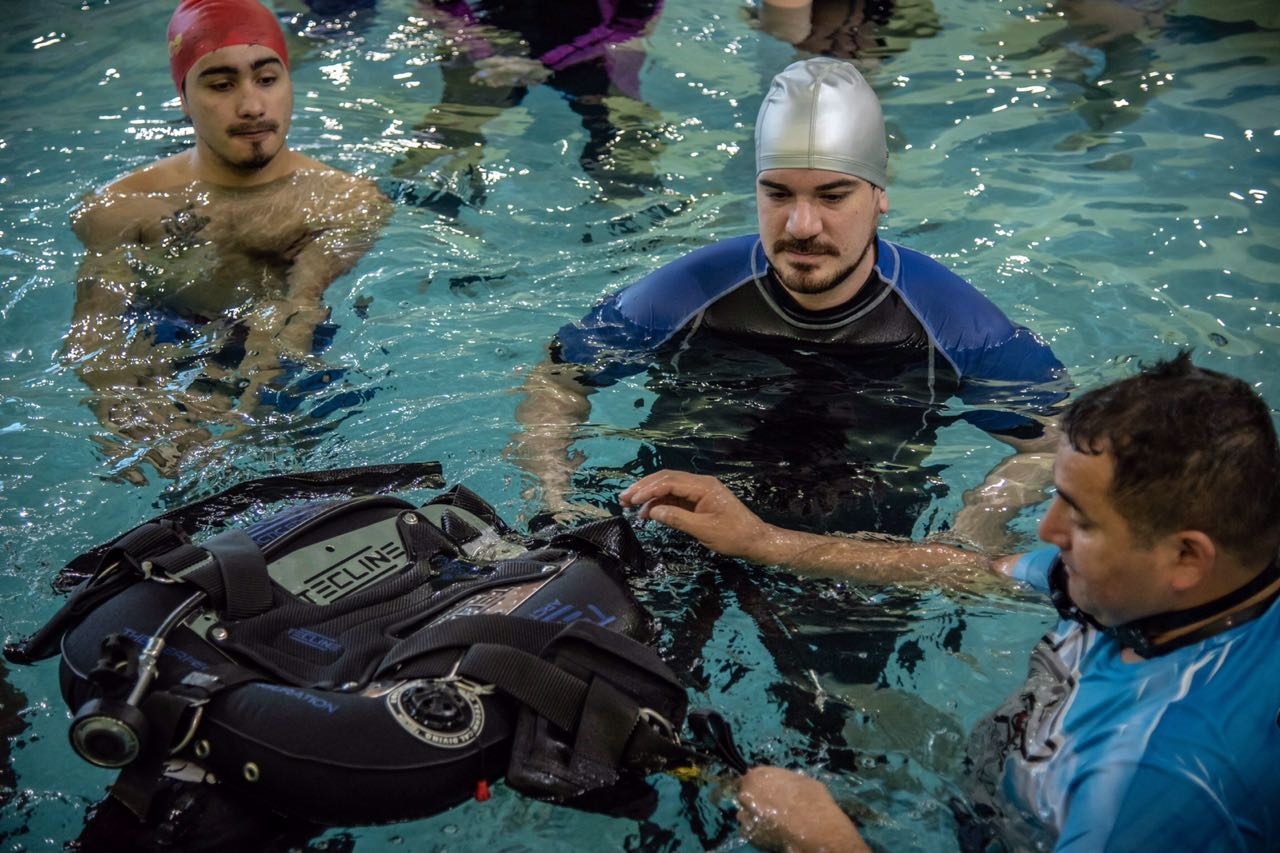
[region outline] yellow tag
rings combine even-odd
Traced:
[[[670,775],[682,781],[696,781],[702,778],[702,772],[701,768],[691,766],[687,767],[682,767],[674,768],[668,771]]]
[[[176,55],[181,48],[182,37],[183,33],[178,33],[169,43],[168,47],[170,56],[172,57]]]

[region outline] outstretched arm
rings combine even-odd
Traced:
[[[918,581],[968,587],[989,583],[993,572],[1007,574],[1013,562],[1009,557],[996,560],[951,546],[828,536],[795,531],[768,524],[748,509],[730,490],[714,477],[667,470],[646,476],[620,494],[623,506],[640,507],[641,518],[648,518],[691,535],[710,550],[762,564],[779,566],[807,574],[890,583]]]
[[[576,512],[579,508],[569,501],[572,475],[585,459],[581,454],[571,454],[570,449],[579,427],[588,420],[591,409],[588,387],[581,382],[582,370],[578,365],[555,363],[549,359],[530,369],[523,386],[523,399],[515,409],[520,431],[513,435],[508,454],[515,463],[535,479],[534,494],[541,491],[541,504],[554,515]]]

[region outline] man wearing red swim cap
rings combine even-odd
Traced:
[[[331,281],[351,269],[372,243],[391,205],[371,181],[353,176],[290,149],[286,139],[294,106],[287,46],[275,15],[256,0],[182,0],[168,24],[167,41],[172,78],[194,133],[194,145],[86,196],[72,216],[72,226],[88,251],[79,273],[76,306],[65,349],[80,377],[93,391],[92,409],[113,435],[105,442],[121,476],[136,482],[145,478],[129,461],[144,458],[170,477],[186,452],[211,440],[210,422],[227,421],[236,408],[240,426],[285,377],[285,365],[315,361],[317,330],[329,317],[321,297]],[[189,372],[194,363],[202,368],[194,382],[177,394],[171,389],[176,365]]]
[[[256,0],[183,0],[172,16],[167,31],[171,73],[184,108],[196,130],[195,169],[204,178],[228,185],[256,185],[315,163],[286,149],[285,140],[292,112],[292,89],[288,71],[288,52],[276,17]]]

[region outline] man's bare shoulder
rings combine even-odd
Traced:
[[[323,200],[329,213],[340,217],[348,213],[358,213],[363,216],[385,217],[390,212],[391,202],[372,179],[340,170],[310,158],[305,158],[310,164],[295,171],[291,177],[291,182],[298,192],[316,201]]]
[[[71,214],[71,227],[87,248],[100,251],[125,243],[138,242],[144,226],[159,220],[172,212],[174,194],[188,190],[193,183],[181,153],[129,174],[85,195]]]
[[[135,171],[109,184],[99,192],[104,195],[110,194],[121,195],[137,193],[151,193],[172,191],[192,184],[196,179],[190,150],[163,159],[155,163]]]

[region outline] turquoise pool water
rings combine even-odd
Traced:
[[[505,457],[522,369],[537,361],[554,328],[579,316],[601,294],[699,245],[754,228],[751,127],[764,83],[802,51],[760,30],[751,6],[703,0],[667,3],[643,40],[642,105],[621,98],[610,103],[627,152],[645,159],[658,181],[604,198],[577,159],[587,134],[559,91],[534,87],[520,105],[495,111],[469,161],[435,160],[407,186],[397,174],[416,125],[441,100],[447,40],[410,0],[383,0],[352,18],[321,19],[293,0],[274,4],[291,18],[297,110],[291,142],[306,153],[375,178],[402,198],[377,247],[326,294],[341,329],[325,360],[347,370],[342,390],[373,391],[369,401],[331,416],[321,432],[302,415],[276,415],[213,447],[176,477],[135,487],[112,477],[78,378],[58,357],[68,327],[80,250],[66,219],[82,192],[182,147],[186,138],[164,62],[163,12],[144,0],[6,3],[0,61],[0,523],[0,619],[9,638],[30,633],[58,606],[48,582],[68,558],[154,513],[258,474],[398,460],[440,459],[450,481],[468,483],[514,521],[531,517],[521,474]],[[1082,386],[1128,373],[1136,361],[1194,346],[1200,363],[1244,376],[1275,404],[1280,398],[1280,223],[1276,199],[1280,169],[1280,16],[1270,2],[1174,2],[1166,25],[1102,49],[1045,3],[904,1],[863,58],[890,120],[892,207],[883,234],[944,259],[1011,314],[1047,338]],[[796,649],[826,630],[845,630],[849,656],[884,591],[752,573],[730,585],[697,661],[693,701],[725,712],[750,756],[815,770],[852,763],[833,783],[884,849],[954,850],[950,811],[966,730],[1022,677],[1026,652],[1050,616],[1035,600],[926,595],[891,613],[900,633],[881,688],[779,669],[744,598],[761,588]],[[666,778],[650,825],[557,809],[499,790],[494,798],[411,824],[349,830],[358,850],[734,849],[736,842],[712,785],[690,790]],[[61,849],[111,779],[71,755],[54,662],[6,673],[22,701],[6,699],[0,719],[16,789],[0,807],[0,845],[13,850]],[[616,470],[635,456],[647,392],[641,380],[600,395],[579,447],[605,475],[595,501],[626,481]],[[664,648],[678,649],[692,592],[716,580],[717,567],[677,537],[651,534],[665,567],[641,589],[665,627]],[[944,516],[1002,453],[981,431],[947,427],[933,454],[952,490],[937,508]],[[818,717],[845,708],[842,757],[814,745],[791,714]]]

